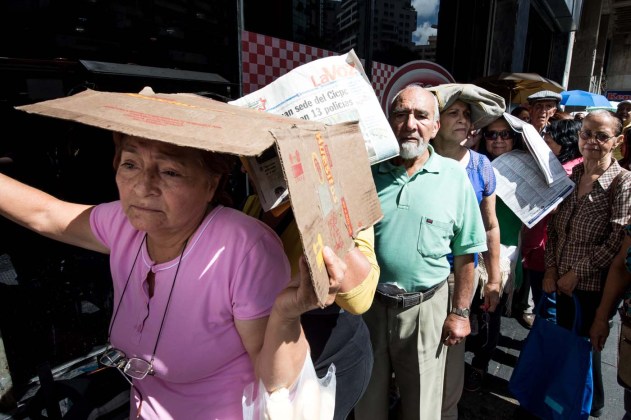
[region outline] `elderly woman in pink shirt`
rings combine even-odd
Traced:
[[[109,348],[101,358],[103,363],[117,367],[132,383],[131,418],[160,419],[238,419],[242,417],[242,396],[245,386],[260,379],[269,392],[290,387],[299,375],[307,356],[308,346],[300,324],[300,314],[318,306],[304,264],[300,281],[290,285],[289,265],[277,236],[263,223],[221,204],[222,185],[231,168],[227,157],[195,149],[123,135],[115,134],[115,165],[120,201],[93,206],[65,202],[0,174],[0,214],[47,237],[109,255],[114,289],[114,311],[109,330]],[[331,277],[331,303],[345,271],[345,264],[327,249],[324,254]]]

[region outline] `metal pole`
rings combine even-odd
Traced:
[[[237,50],[238,56],[238,93],[237,97],[243,96],[243,72],[242,49],[242,36],[244,29],[243,4],[243,0],[236,0],[237,27],[237,42],[238,46]]]
[[[374,0],[366,0],[366,13],[365,26],[364,37],[365,35],[364,44],[364,54],[365,62],[364,69],[366,73],[368,79],[372,84],[372,62],[373,38],[372,34],[374,2]]]

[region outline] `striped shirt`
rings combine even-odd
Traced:
[[[561,204],[557,213],[553,215],[548,226],[549,237],[545,254],[546,268],[556,267],[559,278],[572,269],[578,276],[577,290],[592,291],[601,291],[610,265],[619,248],[624,234],[622,228],[628,222],[631,204],[631,175],[619,180],[610,208],[609,189],[613,180],[621,170],[620,165],[612,158],[612,165],[594,182],[592,191],[579,198],[577,187]],[[578,185],[584,170],[584,163],[574,167],[570,178]]]

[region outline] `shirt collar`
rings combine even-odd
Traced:
[[[616,159],[612,157],[612,163],[607,169],[597,180],[604,191],[608,191],[609,187],[610,187],[612,182],[617,175],[621,171],[621,167],[618,163]]]

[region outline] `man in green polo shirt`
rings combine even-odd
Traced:
[[[440,127],[438,105],[432,93],[417,85],[410,85],[396,95],[390,107],[389,120],[400,146],[400,156],[372,167],[373,175],[384,217],[375,227],[375,246],[381,274],[373,305],[364,318],[370,330],[374,356],[374,366],[368,389],[354,410],[357,419],[388,419],[388,390],[393,371],[399,390],[404,419],[440,419],[446,351],[444,347],[457,344],[470,333],[468,314],[473,293],[474,255],[486,250],[486,235],[475,194],[464,168],[455,161],[437,155],[429,143]],[[450,307],[447,281],[451,271],[447,256],[451,252],[454,256],[454,291]]]

